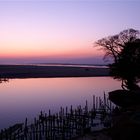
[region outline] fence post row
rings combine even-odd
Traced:
[[[86,133],[92,130],[93,132],[96,125],[100,125],[106,123],[105,120],[106,117],[111,114],[113,107],[111,103],[108,99],[104,93],[103,100],[99,97],[95,97],[95,95],[93,95],[92,102],[92,107],[90,107],[87,100],[85,106],[84,105],[83,109],[81,105],[74,109],[72,105],[71,106],[69,110],[67,106],[65,109],[61,107],[59,112],[57,113],[52,114],[50,109],[48,113],[49,114],[44,113],[41,111],[38,117],[34,118],[34,122],[30,125],[27,118],[25,119],[25,123],[17,124],[7,129],[1,130],[0,135],[0,140],[70,140],[75,137],[84,135]],[[100,124],[96,123],[96,119],[100,120]]]

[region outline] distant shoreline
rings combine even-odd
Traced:
[[[0,65],[0,78],[47,78],[64,77],[90,77],[105,76],[109,76],[109,70],[108,68],[90,67],[83,67],[73,66],[69,67],[65,66],[47,66],[29,65]]]

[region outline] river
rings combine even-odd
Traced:
[[[110,91],[121,88],[120,83],[120,82],[110,77],[83,77],[85,78],[79,77],[81,78],[43,78],[21,79],[10,79],[9,82],[4,82],[0,84],[0,129],[7,127],[16,123],[24,122],[25,118],[27,117],[31,119],[31,120],[38,115],[41,110],[48,112],[49,108],[50,110],[51,108],[52,112],[57,112],[61,106],[64,107],[68,106],[73,105],[73,106],[84,105],[86,100],[88,100],[89,107],[92,101],[92,96],[94,95],[99,96],[103,96],[104,91],[106,94]]]

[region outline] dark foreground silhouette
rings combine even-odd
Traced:
[[[114,90],[116,91],[109,92],[109,99],[118,106],[119,109],[116,109],[116,113],[117,112],[112,118],[113,118],[113,124],[114,124],[111,131],[112,140],[135,140],[140,139],[140,103],[140,90],[129,91],[127,90]]]
[[[56,113],[52,113],[50,109],[48,113],[42,112],[31,122],[26,118],[24,123],[16,124],[6,129],[2,129],[0,132],[0,140],[84,140],[94,140],[92,139],[101,140],[127,140],[140,139],[140,105],[136,104],[133,106],[131,105],[123,107],[116,106],[112,104],[104,94],[103,98],[93,96],[92,106],[86,101],[85,107],[80,105],[75,108],[73,106],[64,108],[60,107],[60,110]]]
[[[93,99],[92,106],[89,106],[89,102],[88,104],[87,100],[85,106],[78,105],[75,109],[72,105],[69,109],[68,107],[64,108],[61,107],[59,112],[55,113],[51,113],[50,109],[48,113],[46,113],[42,111],[38,117],[34,119],[33,123],[28,122],[28,120],[26,117],[25,123],[16,124],[13,126],[3,130],[1,130],[0,135],[0,140],[69,140],[74,139],[80,136],[84,136],[84,135],[92,132],[94,134],[99,130],[112,127],[111,126],[111,121],[110,119],[113,108],[112,104],[110,102],[106,97],[104,94],[104,98],[97,97],[93,96]]]

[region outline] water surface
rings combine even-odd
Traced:
[[[32,119],[42,110],[46,112],[50,109],[54,112],[55,112],[61,107],[59,106],[63,106],[63,107],[72,105],[74,106],[86,104],[85,103],[86,98],[89,102],[89,106],[91,103],[93,94],[98,96],[102,96],[104,91],[106,93],[115,89],[120,89],[120,82],[113,79],[109,77],[89,77],[87,78],[44,78],[22,79],[13,79],[8,82],[0,84],[0,129],[2,128],[9,127],[9,125],[12,125],[19,122],[23,122],[24,121],[26,117]]]

